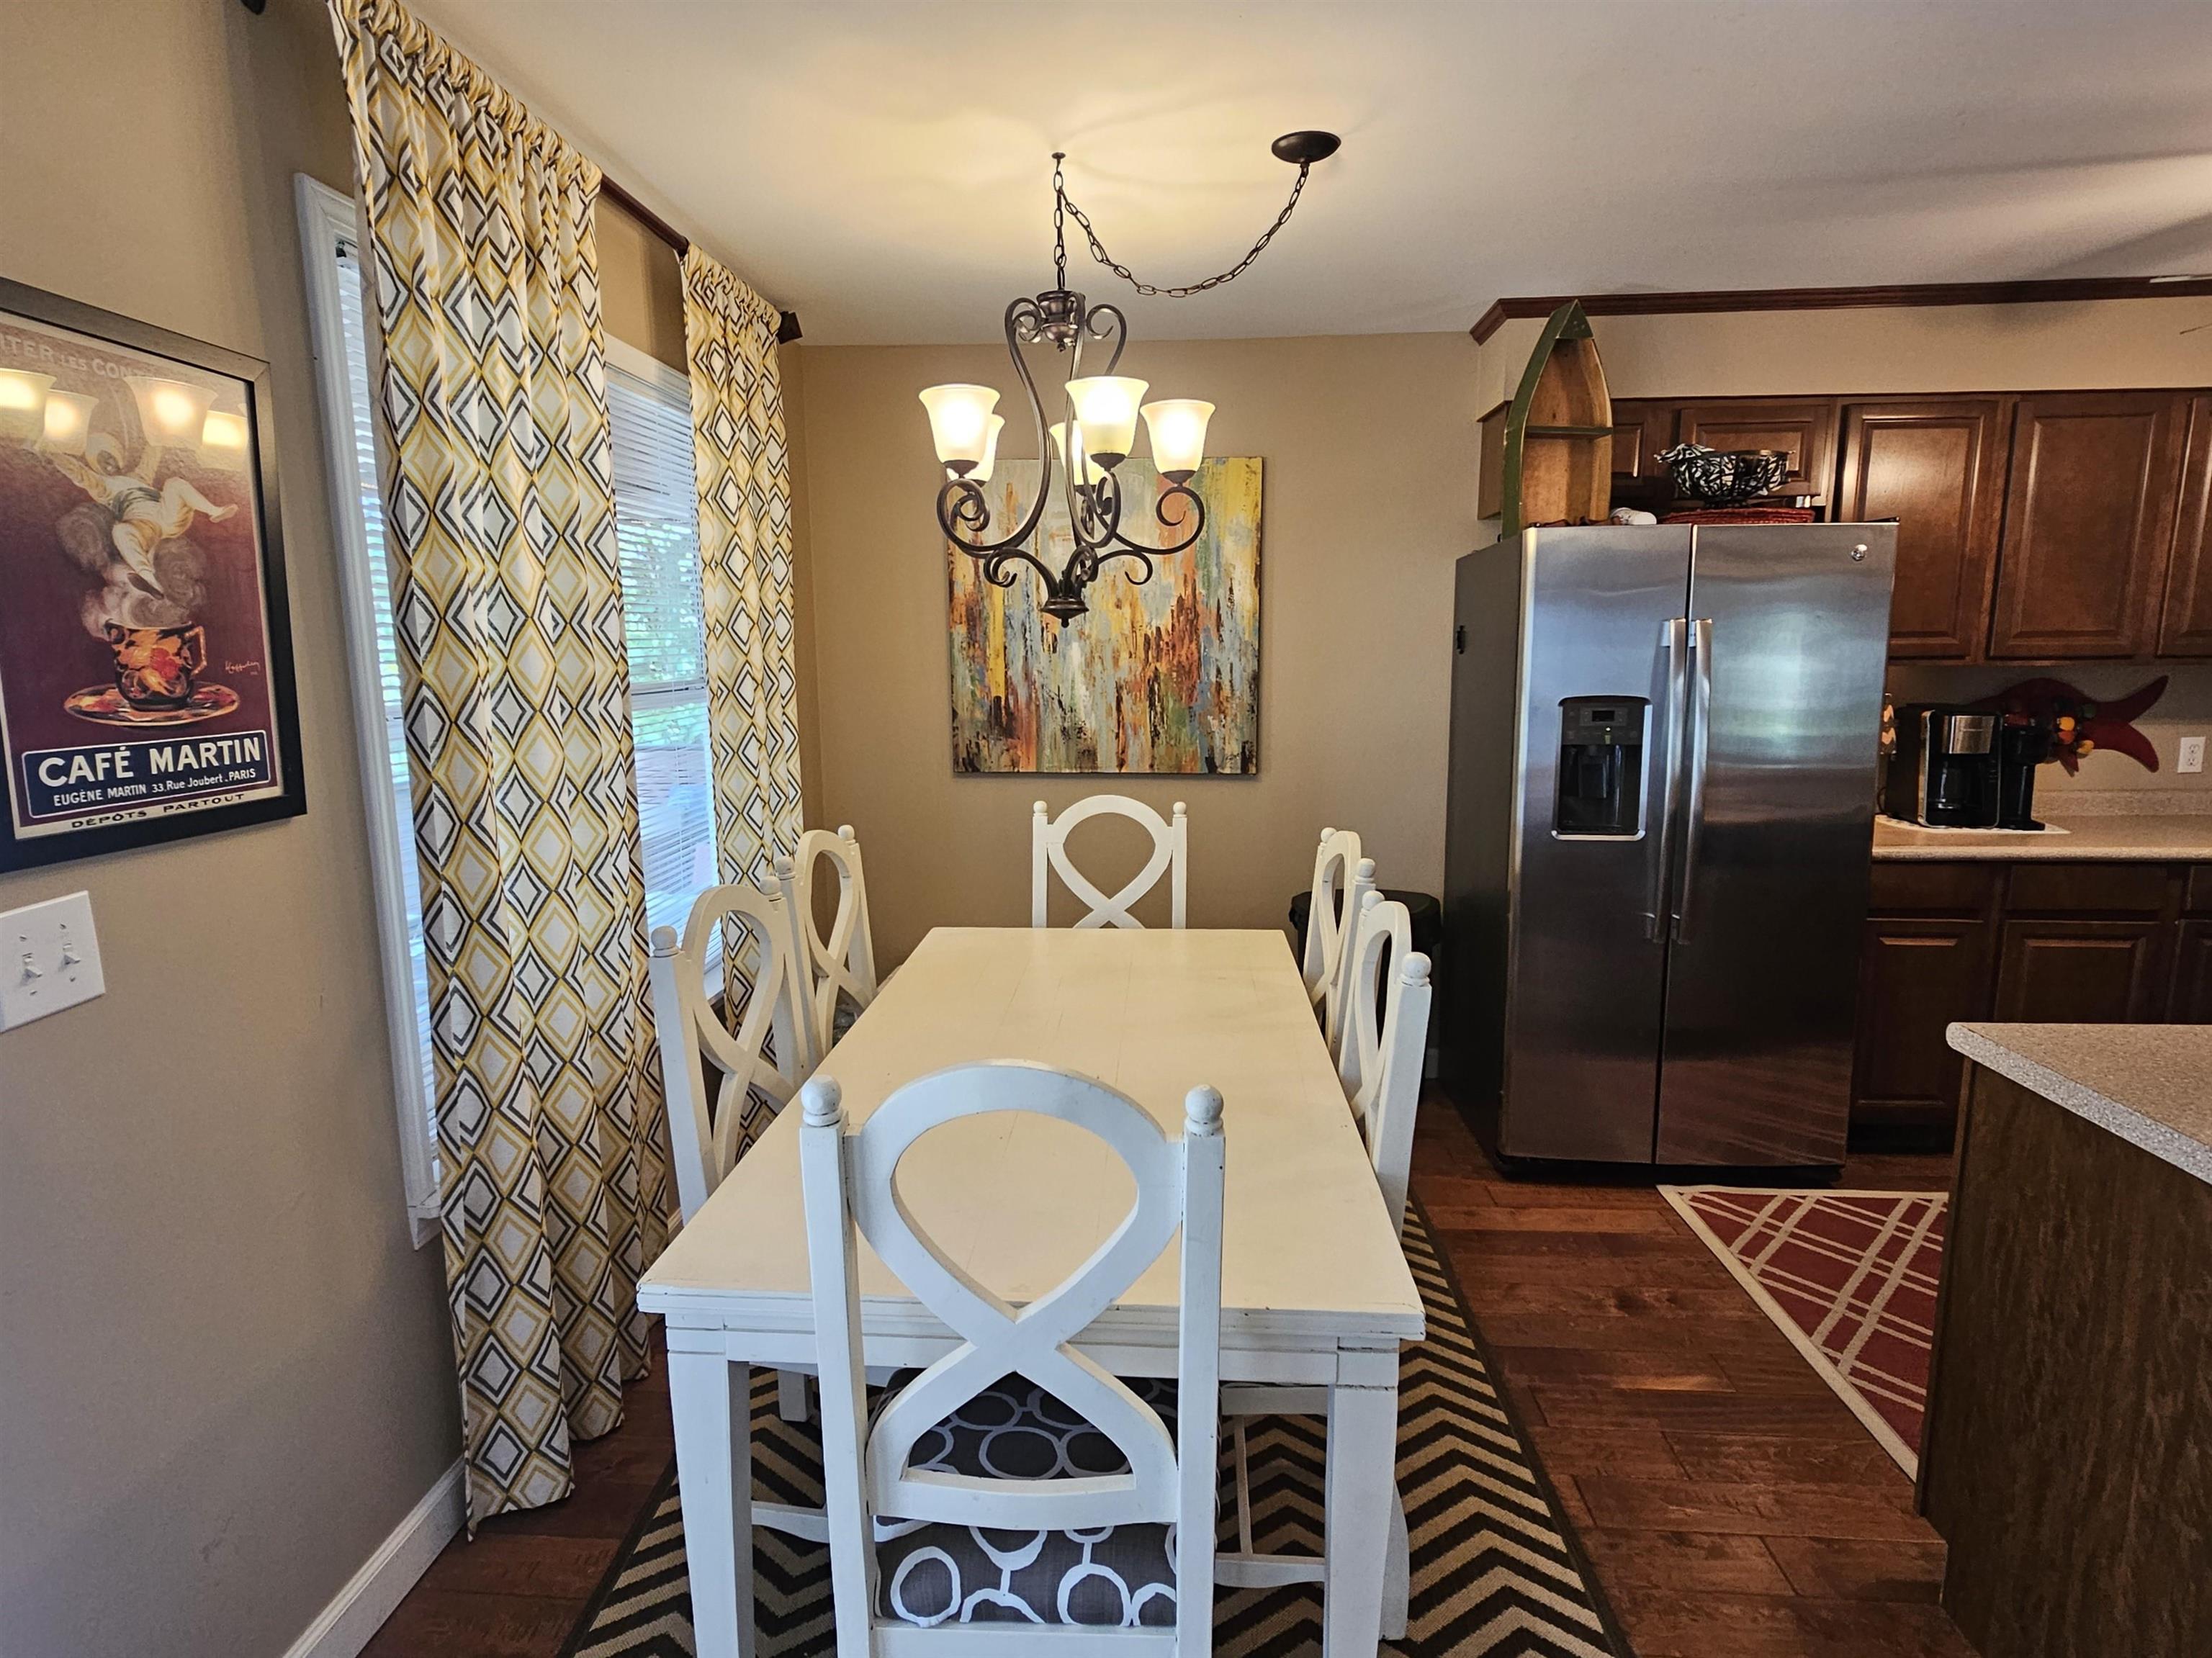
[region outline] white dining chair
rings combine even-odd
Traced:
[[[779,1115],[816,1062],[805,1011],[808,999],[787,905],[781,896],[741,884],[709,887],[694,901],[681,938],[665,925],[653,930],[650,939],[649,980],[662,1070],[671,1155],[682,1219],[691,1222],[746,1149],[741,1139],[756,1093]],[[717,933],[748,967],[753,991],[732,1033],[707,993],[704,966]],[[805,1419],[805,1383],[801,1370],[779,1371],[779,1410],[787,1421]]]
[[[823,1457],[837,1653],[843,1658],[905,1658],[908,1654],[1054,1651],[1093,1658],[1123,1650],[1203,1658],[1212,1650],[1224,1166],[1221,1096],[1207,1087],[1190,1090],[1181,1137],[1168,1135],[1137,1102],[1097,1080],[1030,1063],[1003,1061],[954,1067],[902,1085],[848,1133],[835,1080],[817,1077],[803,1089],[800,1170],[822,1388]],[[1018,1309],[953,1263],[901,1206],[893,1185],[901,1158],[927,1133],[963,1118],[994,1112],[1030,1113],[1085,1128],[1119,1156],[1133,1180],[1135,1199],[1118,1226],[1075,1273]],[[1180,1230],[1180,1303],[1176,1382],[1129,1385],[1073,1345],[1164,1251]],[[870,1407],[863,1379],[858,1263],[860,1238],[961,1344]]]
[[[680,1211],[685,1222],[692,1220],[737,1161],[750,1098],[757,1092],[778,1114],[812,1068],[813,1057],[803,1011],[807,1001],[786,904],[781,897],[743,884],[709,887],[694,901],[680,940],[674,929],[663,926],[652,933],[649,973]],[[733,1032],[716,1011],[706,989],[705,966],[717,933],[746,965],[753,992]]]
[[[834,834],[820,829],[806,830],[799,838],[794,856],[778,859],[776,868],[806,991],[805,1002],[811,1052],[817,1060],[829,1054],[836,1035],[840,1013],[855,1017],[872,1003],[878,989],[860,847],[850,825],[844,825]],[[819,931],[813,893],[819,865],[825,859],[833,866],[839,884],[837,902],[827,936]]]
[[[1367,899],[1377,892],[1377,880],[1375,860],[1363,857],[1356,860],[1345,889],[1340,923],[1341,930],[1334,971],[1324,988],[1320,1012],[1322,1030],[1332,1060],[1340,1064],[1348,1022],[1346,1016],[1350,997],[1350,980],[1353,971],[1353,946],[1361,914]]]
[[[1339,1072],[1352,1115],[1362,1133],[1390,1221],[1402,1237],[1412,1148],[1424,1067],[1431,993],[1430,959],[1410,948],[1410,913],[1406,905],[1370,890],[1354,913],[1352,936],[1346,947],[1345,1019]],[[1231,1419],[1238,1548],[1217,1559],[1217,1580],[1226,1585],[1258,1588],[1323,1581],[1324,1562],[1318,1557],[1255,1552],[1247,1418],[1268,1415],[1327,1415],[1328,1388],[1242,1383],[1222,1389],[1222,1409]],[[1404,1637],[1409,1608],[1409,1538],[1401,1499],[1394,1503],[1386,1561],[1382,1635],[1387,1640]],[[1378,1019],[1378,988],[1387,948],[1390,975]]]
[[[1334,1005],[1347,929],[1358,913],[1349,891],[1361,860],[1360,841],[1357,832],[1325,827],[1321,832],[1311,878],[1301,971],[1310,997],[1326,1026]]]
[[[1171,823],[1141,801],[1117,794],[1098,794],[1073,804],[1053,820],[1043,800],[1034,802],[1032,821],[1032,927],[1047,927],[1049,877],[1053,872],[1087,908],[1077,928],[1116,927],[1141,928],[1130,909],[1166,875],[1170,882],[1171,927],[1182,930],[1187,925],[1188,823],[1184,802],[1174,802]],[[1066,851],[1069,833],[1080,823],[1102,815],[1119,816],[1136,823],[1152,837],[1152,853],[1144,866],[1115,895],[1105,896],[1073,865]]]

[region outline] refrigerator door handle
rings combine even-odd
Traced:
[[[1678,942],[1691,938],[1693,886],[1704,832],[1706,777],[1710,752],[1710,723],[1712,693],[1713,619],[1699,618],[1689,623],[1691,674],[1689,761],[1680,876],[1674,890],[1674,936]]]
[[[1665,733],[1661,752],[1660,779],[1648,908],[1644,916],[1648,941],[1664,942],[1668,925],[1668,878],[1674,860],[1677,781],[1681,773],[1688,669],[1687,622],[1676,616],[1662,623],[1661,644],[1665,658]]]

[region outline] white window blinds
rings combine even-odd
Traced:
[[[694,461],[688,390],[672,372],[641,361],[637,372],[613,366],[607,375],[617,507],[648,927],[668,925],[680,931],[694,896],[716,880]]]

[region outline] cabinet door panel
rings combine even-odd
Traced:
[[[1944,1040],[1948,1023],[1987,1017],[1991,997],[1990,926],[1983,920],[1873,918],[1863,933],[1854,1061],[1852,1119],[1855,1127],[1902,1127],[1948,1130],[1960,1100],[1963,1060]]]
[[[2003,927],[1995,1006],[1996,1019],[2030,1023],[2141,1023],[2158,1020],[2165,1000],[2159,973],[2162,926],[2158,921],[2077,921],[2008,920]]]
[[[1677,405],[1670,402],[1621,398],[1612,403],[1613,430],[1613,471],[1642,478],[1654,476],[1661,470],[1656,456],[1673,444]]]
[[[1996,659],[2127,658],[2148,649],[2151,598],[2158,590],[2174,524],[2186,397],[2169,392],[2087,392],[2025,395],[2016,406],[1990,654]]]
[[[2003,403],[1990,398],[1952,402],[1922,401],[1856,404],[1844,410],[1842,477],[1833,519],[1842,523],[1893,518],[1899,520],[1896,571],[1891,615],[1890,656],[1967,661],[1980,659],[1986,635],[1990,590],[2003,505],[2004,464]]]
[[[2199,394],[2191,400],[2187,449],[2178,528],[2164,597],[2158,648],[2160,655],[2212,656],[2212,396]]]
[[[1838,404],[1834,400],[1739,398],[1682,404],[1678,425],[1679,441],[1699,443],[1719,451],[1778,449],[1790,456],[1787,482],[1826,496],[1833,488]]]
[[[2212,921],[2198,920],[2181,921],[2166,1017],[2172,1023],[2194,1024],[2212,1023]]]

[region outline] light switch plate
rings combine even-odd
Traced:
[[[0,914],[0,1030],[9,1029],[104,994],[105,984],[88,893],[80,891]]]
[[[2185,774],[2202,772],[2204,765],[2205,738],[2202,734],[2180,738],[2176,772]]]

